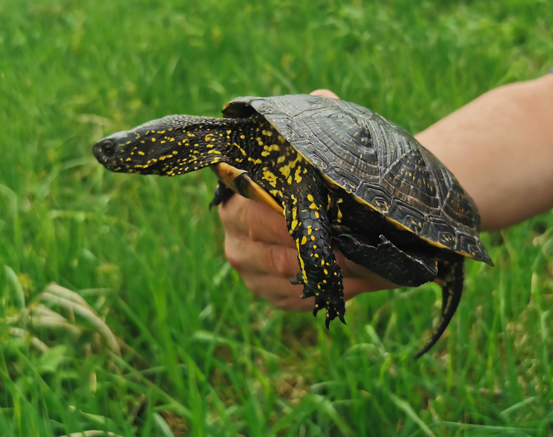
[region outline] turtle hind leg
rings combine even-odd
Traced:
[[[397,285],[415,287],[435,279],[438,273],[436,258],[430,255],[401,250],[382,235],[380,235],[380,243],[374,246],[367,244],[353,234],[342,234],[332,237],[339,242],[341,252],[350,260],[374,272]]]
[[[441,266],[443,269],[438,275],[438,279],[440,279],[445,283],[442,287],[442,304],[441,315],[437,326],[429,341],[414,357],[419,358],[434,346],[448,326],[457,308],[461,298],[463,290],[464,276],[464,258],[460,257],[460,259],[450,262],[444,261]]]

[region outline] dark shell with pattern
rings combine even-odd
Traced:
[[[235,99],[223,108],[224,117],[246,117],[256,112],[264,116],[301,155],[324,175],[327,180],[354,195],[356,199],[384,215],[389,220],[433,245],[454,251],[464,256],[493,265],[485,248],[479,239],[480,219],[475,203],[464,190],[451,172],[430,152],[425,148],[406,130],[363,106],[345,101],[310,95],[287,95],[266,98],[252,97],[243,97]]]

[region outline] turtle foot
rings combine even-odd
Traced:
[[[346,311],[344,302],[343,297],[339,296],[324,296],[320,295],[316,297],[315,306],[313,310],[313,315],[316,316],[319,310],[323,308],[327,309],[326,313],[325,324],[326,328],[329,330],[330,322],[336,318],[338,318],[343,324],[347,325],[345,320],[344,315]]]

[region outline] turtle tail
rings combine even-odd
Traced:
[[[419,358],[434,346],[448,326],[457,308],[462,296],[464,279],[464,257],[459,257],[461,258],[453,262],[444,262],[443,269],[443,274],[439,274],[437,277],[443,281],[442,290],[442,307],[440,319],[436,328],[431,338],[427,343],[414,357]]]

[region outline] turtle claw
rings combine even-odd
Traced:
[[[329,328],[330,322],[335,319],[337,314],[335,309],[329,302],[327,305],[327,309],[325,321],[325,325],[328,330]]]
[[[295,278],[290,279],[290,283],[293,285],[305,285],[305,283],[303,279],[302,273],[300,271]],[[305,295],[305,292],[304,293]]]
[[[315,303],[313,310],[313,315],[316,316],[319,310],[323,310],[322,309],[327,307],[327,304],[325,300],[319,295],[320,296],[316,296]],[[309,296],[313,296],[315,295],[312,291],[306,290],[304,288],[304,296],[309,297]]]
[[[327,308],[326,314],[325,323],[326,328],[329,329],[330,324],[335,318],[339,318],[339,319],[343,324],[347,325],[344,316],[345,311],[345,307],[344,302],[342,298],[333,299],[332,297],[327,300],[322,296],[318,295],[315,301],[315,306],[313,310],[313,314],[315,317],[320,309]],[[336,303],[331,301],[336,300]]]
[[[329,328],[330,322],[336,318],[337,317],[344,325],[348,325],[347,324],[343,315],[344,314],[338,314],[335,308],[330,309],[332,310],[327,310],[327,315],[325,319],[325,325],[328,330]]]

